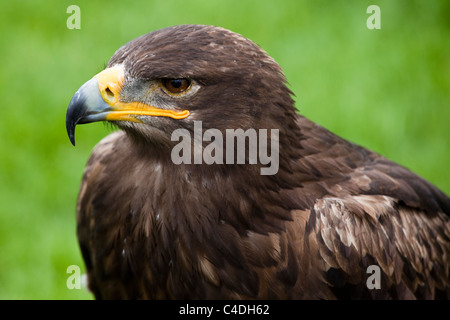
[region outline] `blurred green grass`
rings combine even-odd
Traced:
[[[79,86],[98,72],[121,45],[142,34],[170,25],[192,23],[219,25],[242,34],[262,46],[283,67],[301,113],[345,138],[374,150],[406,166],[432,182],[449,195],[450,191],[450,144],[448,124],[450,117],[450,7],[449,1],[260,1],[208,1],[204,0],[178,1],[112,1],[105,2],[81,1],[28,1],[0,3],[0,137],[0,299],[90,299],[91,295],[83,290],[70,290],[66,288],[67,266],[76,264],[84,269],[76,238],[75,203],[84,166],[93,147],[109,130],[100,124],[78,127],[77,132],[77,148],[72,147],[65,133],[65,112],[70,99]],[[66,29],[67,7],[75,3],[81,8],[81,30]],[[368,30],[366,9],[372,3],[381,7],[381,30]]]

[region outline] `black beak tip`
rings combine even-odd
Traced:
[[[78,91],[71,100],[69,104],[66,115],[66,128],[69,139],[74,147],[75,145],[75,128],[78,123],[83,117],[86,111],[85,99]]]
[[[74,134],[70,135],[69,136],[70,141],[74,147],[75,145],[75,138]]]
[[[75,146],[75,131],[76,123],[74,123],[70,118],[66,119],[66,128],[69,139],[73,146]]]

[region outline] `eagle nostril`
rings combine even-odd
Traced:
[[[115,95],[114,94],[109,87],[106,87],[105,90],[105,100],[106,98],[108,102],[114,102],[115,98]]]
[[[107,94],[113,96],[114,95],[110,89],[111,88],[107,87],[106,88],[105,90]]]

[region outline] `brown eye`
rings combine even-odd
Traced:
[[[187,90],[190,86],[190,81],[186,79],[164,79],[163,78],[162,83],[165,89],[166,89],[171,93],[177,94],[182,93]]]

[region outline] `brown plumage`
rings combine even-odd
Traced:
[[[102,140],[96,147],[86,167],[77,205],[78,238],[87,270],[89,287],[98,299],[182,299],[227,298],[334,299],[338,298],[427,299],[450,297],[450,199],[440,190],[407,169],[377,154],[343,139],[297,114],[280,67],[262,50],[248,39],[224,29],[210,26],[184,25],[155,31],[130,42],[118,50],[109,61],[107,69],[80,89],[72,100],[67,113],[67,129],[73,143],[75,124],[103,120],[110,121],[121,129]],[[172,131],[181,128],[193,133],[195,121],[201,121],[203,130],[215,128],[225,134],[226,129],[279,129],[279,171],[273,175],[260,175],[261,163],[229,164],[174,164],[170,153],[178,142],[171,140]],[[380,290],[367,287],[369,265],[380,267]],[[143,112],[156,107],[163,115]]]

